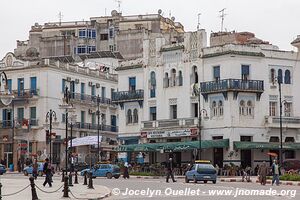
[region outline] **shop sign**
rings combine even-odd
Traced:
[[[147,134],[147,138],[158,138],[175,137],[184,137],[191,136],[191,129],[185,129],[183,130],[165,130],[167,131],[162,130],[152,131],[146,132]],[[145,137],[145,132],[143,132],[140,135]]]

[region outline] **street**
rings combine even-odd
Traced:
[[[288,186],[284,185],[278,186],[273,186],[269,185],[265,186],[261,186],[257,183],[227,182],[222,182],[218,181],[217,184],[207,183],[208,184],[198,183],[184,183],[184,179],[179,179],[174,183],[171,181],[167,184],[163,178],[158,179],[154,179],[132,178],[125,180],[123,178],[115,179],[97,178],[93,179],[94,185],[100,185],[105,186],[111,189],[112,195],[106,199],[110,200],[127,199],[148,199],[155,200],[164,199],[169,200],[186,199],[190,200],[197,199],[205,199],[228,200],[233,198],[239,200],[239,199],[243,200],[278,199],[284,200],[285,199],[299,199],[300,195],[300,186]],[[21,174],[6,174],[1,177],[1,182],[5,187],[5,180],[15,179],[19,181],[23,179],[28,181],[28,177]],[[61,178],[56,174],[54,177],[54,187],[61,185]],[[83,184],[83,178],[79,176],[79,184]],[[278,194],[271,196],[267,192],[275,192]],[[252,194],[253,191],[257,191],[260,193]],[[40,182],[44,178],[38,178]],[[6,192],[2,190],[2,194]]]

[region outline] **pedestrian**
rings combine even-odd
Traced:
[[[264,160],[261,166],[260,164],[258,171],[259,181],[261,184],[262,185],[266,185],[266,178],[268,173],[268,169],[265,161]]]
[[[51,178],[51,173],[52,175],[51,171],[51,167],[48,162],[49,162],[49,159],[47,158],[46,157],[45,162],[43,167],[43,171],[45,175],[46,175],[45,180],[43,184],[44,188],[47,183],[48,183],[49,187],[52,187]]]
[[[278,161],[276,160],[274,160],[272,166],[272,172],[273,176],[272,181],[272,187],[274,183],[275,182],[277,186],[279,186],[279,182],[280,168],[278,164]]]
[[[258,175],[259,165],[257,164],[254,170],[254,175],[257,176]]]
[[[60,161],[57,157],[56,162],[56,167],[55,171],[60,171]]]
[[[21,158],[19,158],[17,164],[18,171],[20,174],[21,170]]]
[[[218,176],[219,174],[219,167],[217,163],[215,166],[215,167],[217,174]]]
[[[34,161],[32,165],[33,170],[32,173],[33,177],[36,179],[37,179],[38,173],[38,164],[36,159],[34,159]]]
[[[250,182],[251,171],[251,167],[249,166],[247,166],[245,170],[246,172],[246,181],[249,182]]]
[[[125,162],[124,166],[124,170],[123,177],[124,179],[128,178],[129,180],[129,172],[128,168],[129,166],[127,162]]]
[[[175,182],[176,182],[175,178],[174,180],[173,169],[174,164],[172,158],[170,157],[168,162],[167,163],[167,174],[166,181],[168,184],[170,176],[171,176],[171,177],[174,183]]]

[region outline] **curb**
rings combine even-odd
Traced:
[[[163,179],[167,177],[163,176],[131,176],[129,177],[140,179]],[[184,176],[180,176],[176,177],[176,176],[173,178],[178,179],[184,179],[185,177]]]
[[[111,191],[108,187],[104,186],[101,186],[106,188],[107,188],[107,189],[109,192],[99,197],[93,198],[88,198],[88,200],[100,200],[111,196],[112,195]]]

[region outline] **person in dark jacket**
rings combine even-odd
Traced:
[[[49,164],[49,160],[47,157],[45,160],[46,162],[44,163],[43,170],[44,174],[46,175],[45,180],[43,184],[44,187],[48,182],[49,187],[52,187],[51,178],[52,174],[51,170],[51,166]]]
[[[174,183],[175,182],[177,181],[174,179],[173,169],[174,165],[172,158],[169,158],[169,161],[167,163],[167,174],[166,181],[168,184],[170,176],[171,176],[171,177]]]
[[[129,172],[128,167],[129,167],[127,162],[125,162],[124,166],[124,170],[123,177],[124,179],[128,178],[129,180]]]

